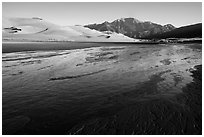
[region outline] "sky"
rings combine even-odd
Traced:
[[[142,21],[149,21],[163,25],[167,24],[171,24],[177,27],[198,23],[202,22],[202,3],[200,2],[155,2],[111,2],[113,3],[107,2],[83,2],[85,3],[79,2],[74,3],[68,2],[9,2],[2,2],[2,11],[3,17],[24,17],[28,18],[35,17],[40,17],[51,22],[56,24],[65,26],[70,25],[85,25],[95,23],[101,23],[105,21],[109,21],[110,22],[121,18],[132,17]]]

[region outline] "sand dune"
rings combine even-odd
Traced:
[[[114,33],[110,33],[108,34],[94,30],[89,29],[79,25],[75,26],[62,26],[51,23],[43,19],[39,18],[5,18],[4,16],[3,21],[3,27],[2,31],[3,37],[3,41],[80,41],[101,42],[132,42],[139,41],[134,39],[133,39],[123,35],[123,34]]]

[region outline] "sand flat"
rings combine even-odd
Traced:
[[[78,127],[73,126],[87,120],[92,119],[92,115],[100,117],[108,112],[112,115],[119,111],[121,111],[131,104],[150,100],[160,98],[165,102],[168,100],[173,103],[178,104],[177,100],[173,98],[183,93],[183,88],[193,81],[191,70],[197,65],[202,65],[201,54],[201,49],[196,49],[192,48],[193,45],[178,44],[160,45],[123,45],[117,46],[113,45],[105,46],[102,44],[101,46],[82,49],[61,50],[53,51],[27,51],[8,53],[3,53],[2,64],[3,96],[3,120],[7,120],[11,118],[16,114],[20,115],[24,115],[32,120],[27,124],[29,128],[23,127],[16,132],[16,134],[23,132],[30,133],[37,129],[40,133],[44,133],[52,131],[57,133],[66,134],[68,130],[70,134],[75,133]],[[47,126],[45,129],[40,126],[36,128],[35,124],[43,125],[46,123],[53,126]],[[153,106],[149,105],[148,108],[151,110]],[[87,133],[85,132],[79,132],[79,134]],[[57,117],[54,121],[53,117]],[[38,113],[32,113],[38,111]]]

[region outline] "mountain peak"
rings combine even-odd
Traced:
[[[177,28],[175,27],[171,24],[167,24],[163,26],[166,27],[170,27],[168,28],[172,27],[170,28]]]
[[[107,21],[105,21],[104,24],[109,24],[109,22]]]
[[[130,22],[137,23],[141,23],[144,22],[137,19],[130,17],[128,18],[122,18],[112,21],[115,22]]]
[[[142,23],[144,22],[137,19],[135,19],[133,20],[137,23]]]
[[[137,20],[139,19],[129,17],[129,18],[124,19],[127,21],[131,21],[135,23],[142,23],[144,21]]]
[[[119,18],[121,19],[116,19],[119,21],[125,22],[125,18]]]

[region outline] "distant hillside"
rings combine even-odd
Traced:
[[[172,31],[161,34],[158,34],[146,37],[146,38],[151,39],[157,39],[172,38],[191,38],[200,37],[201,39],[202,35],[202,23],[200,23],[196,24],[187,26],[185,26],[172,30]]]
[[[171,31],[172,30],[176,28],[173,25],[169,24],[163,26],[159,24],[154,23],[147,21],[146,22],[140,21],[134,18],[120,18],[122,19],[118,19],[112,22],[109,22],[105,21],[104,23],[98,24],[93,24],[85,25],[85,27],[103,32],[105,31],[109,31],[119,33],[121,33],[129,37],[134,38],[142,38],[156,34],[159,34]]]

